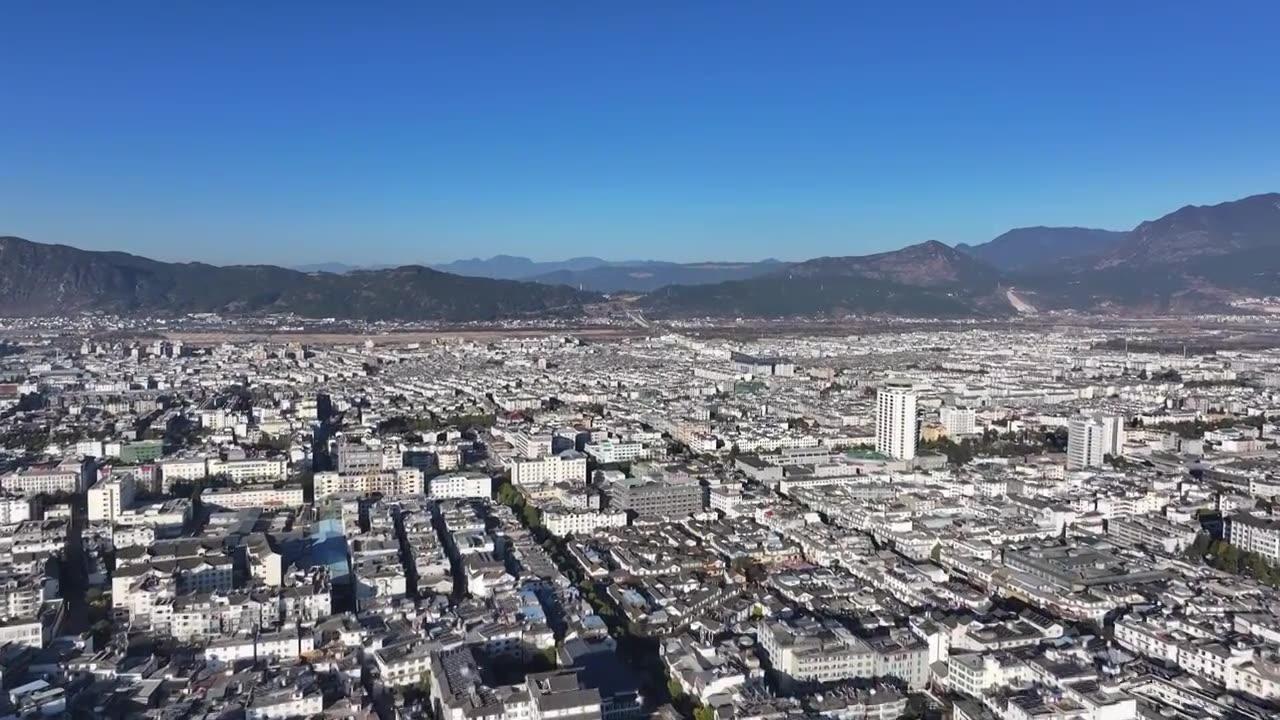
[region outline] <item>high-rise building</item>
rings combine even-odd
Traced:
[[[1090,416],[1082,415],[1074,417],[1069,421],[1068,432],[1067,467],[1074,470],[1102,466],[1107,455],[1119,456],[1123,448],[1124,434],[1122,418],[1098,414]]]
[[[912,459],[916,457],[919,437],[919,427],[917,407],[917,396],[910,381],[890,381],[880,389],[877,396],[876,445],[877,452],[896,459]]]

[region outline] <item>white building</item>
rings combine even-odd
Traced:
[[[0,625],[0,646],[12,643],[16,645],[25,646],[33,648],[40,648],[44,646],[44,630],[42,622],[37,619],[28,619],[8,622]]]
[[[0,487],[32,496],[40,494],[75,493],[83,491],[85,474],[79,461],[69,459],[55,465],[36,467],[16,471],[0,476]]]
[[[603,441],[589,443],[584,446],[584,451],[599,463],[604,464],[630,462],[647,459],[651,456],[651,452],[643,443],[622,441],[602,440]]]
[[[587,460],[584,455],[575,451],[566,451],[557,455],[534,459],[522,458],[514,458],[510,466],[512,484],[522,488],[564,482],[583,484],[587,481]]]
[[[216,475],[224,475],[235,482],[268,481],[283,480],[287,477],[288,463],[285,458],[259,458],[228,460],[212,459],[208,460],[207,474],[211,476]]]
[[[548,532],[561,537],[572,534],[589,534],[602,527],[621,527],[627,524],[627,512],[599,510],[580,510],[561,506],[544,509],[541,520]]]
[[[388,497],[422,494],[424,490],[423,473],[417,468],[401,468],[396,470],[357,474],[343,474],[331,471],[318,473],[314,476],[315,499],[319,499],[338,494],[354,494],[361,495],[378,494]]]
[[[271,484],[257,484],[205,489],[201,494],[202,504],[230,509],[236,509],[262,507],[299,507],[304,504],[304,490],[301,484],[278,486]]]
[[[911,383],[906,381],[890,381],[877,393],[876,451],[882,454],[896,459],[907,460],[915,458],[917,453],[919,434],[919,426],[917,406],[918,397],[913,390]]]
[[[923,687],[929,681],[928,645],[905,635],[901,642],[890,639],[878,640],[874,645],[853,635],[849,630],[832,621],[803,620],[792,624],[765,619],[761,620],[758,632],[760,646],[785,685],[794,682],[835,682],[849,679],[891,676],[901,678],[911,689]]]
[[[1072,418],[1068,424],[1068,453],[1067,466],[1071,470],[1102,466],[1106,455],[1118,457],[1121,453],[1125,438],[1122,419],[1118,417],[1101,415],[1087,416],[1080,415]]]
[[[977,434],[976,410],[969,408],[963,408],[951,406],[943,406],[939,411],[939,419],[948,438],[954,439]]]
[[[323,694],[318,686],[312,686],[305,689],[289,687],[279,689],[255,688],[252,698],[245,708],[245,720],[284,720],[288,718],[309,717],[318,716],[324,712],[324,703]]]
[[[207,477],[207,458],[200,457],[198,458],[186,458],[165,460],[159,463],[159,467],[161,478],[161,486],[165,492],[169,492],[177,482],[190,482]]]
[[[428,482],[428,496],[435,499],[478,498],[490,498],[492,494],[492,479],[486,474],[475,472],[463,472],[442,475],[431,478]]]
[[[1280,565],[1280,521],[1256,516],[1246,513],[1230,516],[1225,526],[1225,537],[1228,542],[1241,550],[1261,554],[1271,565]]]
[[[125,510],[132,508],[135,492],[135,480],[133,474],[119,473],[100,480],[88,490],[87,499],[88,520],[114,522]]]
[[[24,522],[32,518],[32,500],[20,494],[2,493],[0,497],[0,525],[9,525]]]
[[[509,437],[513,448],[524,458],[538,458],[552,454],[553,438],[552,433],[537,433],[523,430],[511,433]]]

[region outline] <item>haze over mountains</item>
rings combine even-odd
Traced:
[[[982,245],[950,247],[935,240],[875,255],[824,257],[801,262],[717,263],[610,262],[587,257],[546,264],[509,256],[449,263],[450,272],[419,266],[353,270],[336,264],[304,270],[264,266],[213,266],[196,263],[164,263],[123,253],[90,251],[0,237],[0,315],[33,315],[99,311],[127,314],[202,312],[246,313],[291,312],[311,317],[467,321],[521,317],[576,316],[614,292],[648,293],[634,304],[654,316],[803,316],[886,315],[942,317],[1003,316],[1034,308],[1095,311],[1194,312],[1221,310],[1240,297],[1280,295],[1280,194],[1271,193],[1211,206],[1187,206],[1128,231],[1036,227],[1012,230]]]
[[[541,262],[510,255],[498,255],[487,259],[475,258],[431,265],[433,269],[465,276],[531,281],[545,284],[566,285],[587,291],[607,293],[630,292],[647,292],[668,285],[706,284],[753,277],[764,274],[780,267],[783,263],[773,259],[756,262],[718,262],[680,263],[648,260],[610,261],[595,257],[579,257],[561,261]],[[390,266],[353,266],[340,263],[319,263],[293,267],[304,272],[321,272],[344,273],[356,270],[382,269]]]

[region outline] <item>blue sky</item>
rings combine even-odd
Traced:
[[[1280,2],[736,2],[289,3],[17,3],[6,6],[0,36],[0,234],[171,259],[218,262],[414,262],[508,253],[548,260],[589,253],[615,259],[788,259],[873,252],[921,241],[982,242],[1013,226],[1071,224],[1124,229],[1188,203],[1209,203],[1280,189]]]

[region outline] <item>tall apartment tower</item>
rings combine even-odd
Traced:
[[[1102,466],[1106,455],[1118,456],[1122,451],[1124,440],[1123,420],[1117,416],[1094,415],[1090,416],[1080,415],[1069,420],[1068,430],[1067,467],[1073,470]]]
[[[904,381],[890,381],[877,392],[876,449],[879,453],[897,459],[912,459],[916,457],[919,437],[919,426],[917,408],[917,397],[910,382]]]

